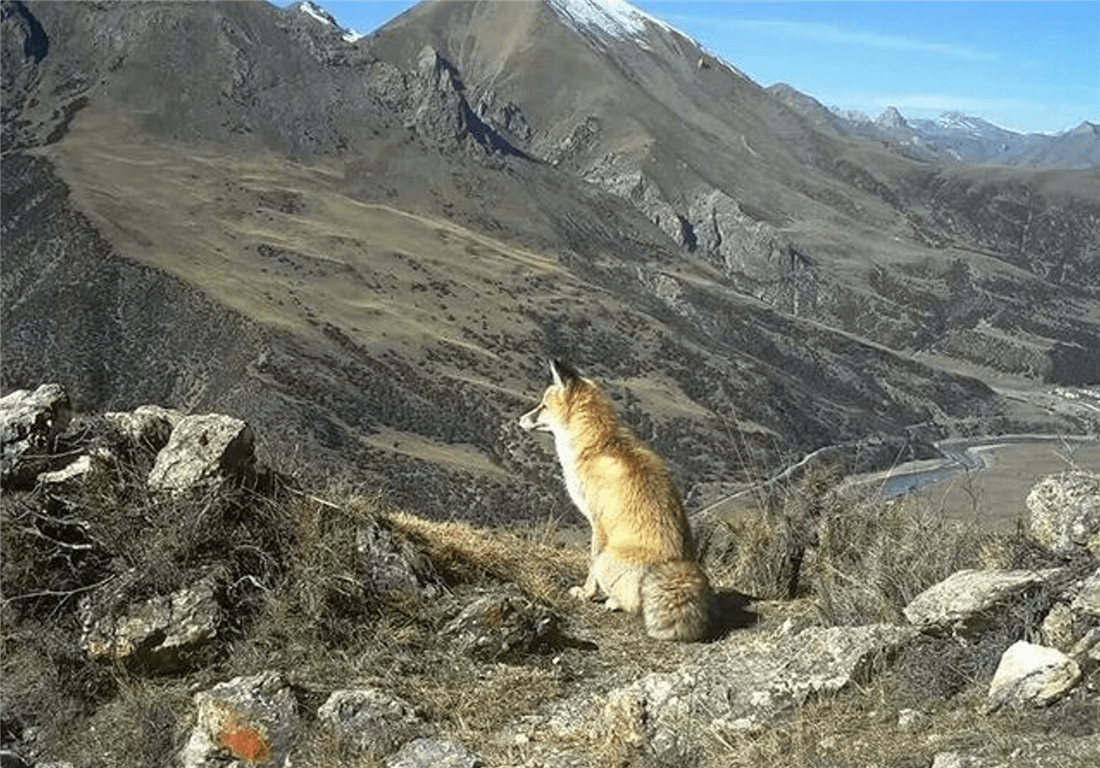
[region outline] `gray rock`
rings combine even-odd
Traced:
[[[441,592],[431,561],[423,553],[399,538],[376,520],[371,520],[356,531],[357,549],[363,561],[366,582],[375,593],[396,592],[412,596],[433,597]]]
[[[1096,570],[1082,585],[1070,605],[1071,610],[1078,614],[1083,614],[1095,619],[1100,618],[1100,569]]]
[[[476,599],[442,629],[442,634],[451,640],[456,651],[484,661],[497,661],[515,659],[532,652],[555,636],[559,620],[552,612],[529,601],[515,589],[501,594],[492,594]]]
[[[398,698],[373,689],[335,690],[317,711],[318,721],[331,727],[346,742],[350,742],[359,750],[368,751],[376,757],[390,754],[415,737],[424,735],[425,725],[412,705]]]
[[[81,602],[79,611],[83,626],[81,647],[90,658],[134,664],[147,671],[164,672],[177,671],[186,665],[187,656],[216,637],[220,614],[220,608],[216,598],[217,585],[216,576],[210,575],[192,586],[169,595],[156,597],[133,605],[120,604],[118,590],[125,586],[107,587],[102,594],[94,594]]]
[[[68,425],[73,414],[67,392],[59,384],[43,384],[34,391],[16,390],[0,399],[0,483],[5,487],[19,487],[31,485],[39,473],[47,469],[53,441]]]
[[[244,421],[225,415],[213,414],[183,417],[172,431],[168,444],[159,452],[148,479],[148,485],[151,490],[178,493],[197,487],[231,478],[241,478],[252,470],[255,461],[253,431]]]
[[[1068,692],[1081,679],[1081,670],[1075,661],[1056,649],[1032,644],[1022,640],[1015,643],[1004,652],[989,688],[987,708],[992,710],[1007,704],[1045,705],[1054,702]]]
[[[425,737],[414,740],[408,743],[398,752],[385,761],[384,768],[478,768],[484,764],[480,758],[460,744],[446,739]]]
[[[1100,665],[1100,627],[1093,627],[1081,637],[1070,651],[1069,655],[1082,666],[1083,672],[1091,671]]]
[[[1078,637],[1074,612],[1064,603],[1058,603],[1052,607],[1050,611],[1044,619],[1041,628],[1044,644],[1064,652],[1069,652],[1077,641]]]
[[[795,634],[778,634],[749,643],[722,643],[700,648],[698,654],[674,672],[652,674],[600,697],[604,702],[599,719],[593,724],[591,709],[600,700],[586,699],[567,702],[549,717],[548,727],[567,739],[574,735],[591,738],[593,728],[630,750],[667,765],[689,762],[709,735],[753,730],[815,695],[838,691],[865,674],[871,661],[918,635],[913,628],[882,624],[859,627],[808,628]]]
[[[1029,513],[1028,521],[1031,534],[1043,545],[1056,554],[1071,555],[1087,550],[1100,558],[1100,474],[1082,471],[1070,471],[1046,477],[1033,487],[1026,500]]]
[[[898,712],[897,726],[899,730],[911,732],[924,729],[928,724],[928,717],[918,710],[907,708]]]
[[[194,700],[197,709],[196,724],[180,754],[180,768],[220,768],[258,764],[286,767],[291,765],[291,754],[299,724],[296,701],[288,684],[277,672],[263,672],[256,675],[236,678],[195,695]]]
[[[184,417],[183,413],[174,409],[169,409],[154,405],[143,405],[130,412],[109,412],[104,414],[104,419],[125,439],[132,444],[156,452],[166,446],[175,427]]]
[[[999,618],[1000,609],[1030,588],[1044,583],[1060,573],[1058,569],[1043,570],[962,570],[917,595],[904,609],[905,616],[914,625],[931,634],[954,633],[973,636],[980,633]]]

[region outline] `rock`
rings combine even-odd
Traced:
[[[253,676],[236,678],[195,695],[194,699],[197,710],[197,722],[180,754],[180,768],[218,768],[228,765],[261,764],[275,766],[289,766],[299,720],[296,701],[287,682],[276,672],[263,672]]]
[[[90,453],[81,455],[77,459],[60,469],[41,473],[37,476],[37,482],[50,485],[61,485],[84,482],[94,477],[103,475],[109,472],[117,463],[115,456],[106,448],[100,447],[93,449]]]
[[[329,725],[344,741],[352,743],[359,750],[368,751],[375,757],[388,755],[413,738],[422,735],[425,725],[412,706],[403,700],[373,689],[335,690],[318,710],[317,715],[320,722]]]
[[[483,661],[513,660],[536,650],[556,637],[558,618],[548,610],[529,601],[515,589],[502,594],[492,594],[476,599],[442,629],[443,636],[450,638],[456,651]]]
[[[118,592],[126,587],[125,582],[102,594],[94,594],[80,603],[80,614],[83,625],[81,647],[90,658],[132,664],[150,672],[174,672],[186,667],[188,656],[216,637],[221,608],[216,600],[217,582],[213,574],[190,587],[166,596],[159,596],[134,605],[118,605],[120,598]]]
[[[154,405],[143,405],[130,412],[109,412],[104,414],[103,418],[109,424],[129,443],[156,453],[166,446],[175,427],[184,417],[183,413],[174,409],[169,409]]]
[[[225,415],[213,414],[183,417],[173,429],[167,445],[157,454],[156,461],[148,477],[148,485],[151,490],[178,493],[196,487],[230,478],[242,478],[252,470],[255,461],[253,431],[244,421]]]
[[[1057,649],[1032,644],[1022,640],[1015,643],[1004,652],[989,688],[987,709],[991,711],[1006,704],[1025,704],[1044,705],[1052,703],[1069,691],[1081,677],[1081,671],[1077,663]]]
[[[484,764],[480,758],[460,744],[444,739],[426,737],[413,740],[408,743],[398,752],[385,761],[384,768],[478,768]]]
[[[411,596],[434,597],[441,592],[431,561],[423,553],[399,538],[375,519],[357,529],[356,535],[357,549],[364,562],[365,581],[375,593],[396,592]]]
[[[1070,651],[1069,655],[1082,666],[1083,672],[1090,671],[1100,665],[1100,627],[1093,627],[1079,640]]]
[[[979,765],[979,761],[976,757],[952,751],[953,752],[942,752],[938,753],[934,756],[931,768],[971,768]]]
[[[47,469],[53,441],[68,425],[73,414],[67,392],[59,384],[43,384],[34,391],[16,390],[0,399],[0,485],[7,488],[32,486],[39,473]]]
[[[1022,595],[1030,588],[1043,584],[1061,572],[1057,569],[1039,570],[962,570],[917,595],[904,609],[905,617],[921,630],[932,634],[955,633],[971,636],[979,634],[1000,618],[1001,610],[1008,602]]]
[[[911,732],[923,729],[928,725],[928,718],[921,712],[917,710],[907,708],[899,711],[898,715],[897,726],[899,730]]]
[[[560,731],[562,740],[579,734],[591,739],[593,727],[602,733],[604,741],[632,754],[638,752],[659,764],[690,764],[708,734],[742,733],[759,727],[814,695],[837,692],[865,673],[872,661],[918,635],[913,628],[881,624],[859,627],[811,627],[792,635],[775,635],[749,643],[717,643],[703,647],[676,671],[652,674],[609,693],[596,723],[591,722],[592,699],[568,701],[550,716],[549,728]]]
[[[1033,487],[1026,500],[1029,513],[1028,523],[1031,534],[1044,546],[1056,554],[1071,555],[1087,550],[1095,557],[1100,557],[1100,474],[1082,471],[1071,471],[1046,477]]]
[[[1100,568],[1086,579],[1077,582],[1061,595],[1061,601],[1053,606],[1043,621],[1042,630],[1045,644],[1076,657],[1081,654],[1072,649],[1094,629],[1100,629],[1100,623],[1097,619],[1100,615]]]
[[[1059,603],[1052,607],[1043,621],[1041,628],[1043,638],[1046,645],[1068,653],[1078,639],[1075,624],[1075,614],[1066,603]]]
[[[1100,569],[1096,570],[1082,585],[1080,590],[1074,598],[1070,606],[1071,610],[1078,614],[1083,614],[1095,619],[1100,617]]]

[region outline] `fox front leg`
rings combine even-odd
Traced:
[[[596,599],[599,589],[596,577],[596,570],[595,565],[598,552],[598,543],[594,530],[591,541],[589,565],[587,577],[583,586],[575,586],[569,589],[569,593],[572,597],[588,601]]]

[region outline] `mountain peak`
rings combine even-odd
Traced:
[[[567,21],[578,28],[605,33],[615,37],[633,37],[644,33],[648,24],[667,29],[671,29],[667,24],[643,12],[624,0],[547,0],[550,6]]]
[[[887,128],[901,128],[908,127],[907,121],[896,107],[890,106],[880,115],[876,122],[879,126]]]
[[[302,13],[333,29],[347,42],[353,42],[365,36],[361,33],[342,27],[333,15],[312,0],[300,0],[286,10]]]

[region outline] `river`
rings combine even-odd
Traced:
[[[1030,435],[1011,435],[991,438],[945,440],[937,443],[943,458],[901,464],[889,470],[850,478],[852,483],[878,483],[880,495],[894,498],[911,492],[921,494],[943,509],[949,516],[976,519],[982,527],[991,530],[1011,530],[1019,520],[1026,519],[1026,498],[1032,487],[1044,476],[1076,468],[1100,473],[1100,440],[1093,437],[1053,437]]]

